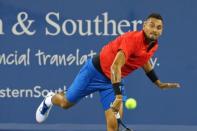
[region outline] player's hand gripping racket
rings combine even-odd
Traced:
[[[120,117],[120,116],[119,112],[115,114],[115,116],[118,122],[118,131],[133,131],[133,130],[127,127],[123,122]]]

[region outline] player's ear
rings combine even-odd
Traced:
[[[162,35],[163,31],[163,28],[161,32],[159,32],[160,34],[158,35]]]

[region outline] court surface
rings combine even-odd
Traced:
[[[14,124],[0,124],[0,131],[106,131],[106,128],[104,124],[66,124],[18,124],[12,123]],[[142,125],[138,124],[140,125],[128,125],[128,127],[130,127],[134,129],[134,131],[197,131],[197,126],[181,125]]]

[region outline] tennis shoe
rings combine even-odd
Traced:
[[[36,120],[38,123],[42,123],[46,120],[53,105],[54,104],[52,104],[48,106],[47,105],[45,102],[46,98],[51,97],[55,94],[53,92],[49,92],[45,98],[41,103],[37,109],[36,114]]]

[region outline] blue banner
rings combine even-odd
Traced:
[[[193,125],[197,124],[197,105],[195,104],[197,88],[194,83],[197,77],[197,65],[196,52],[197,46],[195,41],[197,17],[196,10],[197,1],[193,0],[186,1],[182,0],[178,1],[131,0],[103,1],[86,0],[84,1],[71,0],[63,1],[48,0],[36,1],[31,0],[27,1],[23,0],[19,1],[3,0],[0,3],[0,102],[1,106],[0,111],[0,123],[35,123],[35,112],[37,107],[45,95],[50,91],[56,92],[67,89],[70,85],[78,72],[87,59],[91,58],[99,52],[101,48],[111,40],[127,31],[141,30],[143,22],[148,14],[154,12],[158,12],[164,17],[164,30],[163,34],[159,40],[159,50],[150,61],[162,82],[178,82],[182,85],[180,89],[162,90],[156,87],[145,75],[143,70],[139,69],[127,77],[125,81],[127,96],[135,98],[139,104],[135,110],[128,110],[124,107],[124,118],[127,123],[134,124],[174,124]],[[68,110],[64,110],[57,107],[54,107],[46,123],[92,123],[105,124],[105,118],[99,96],[96,92],[88,96],[82,100],[75,106]]]

